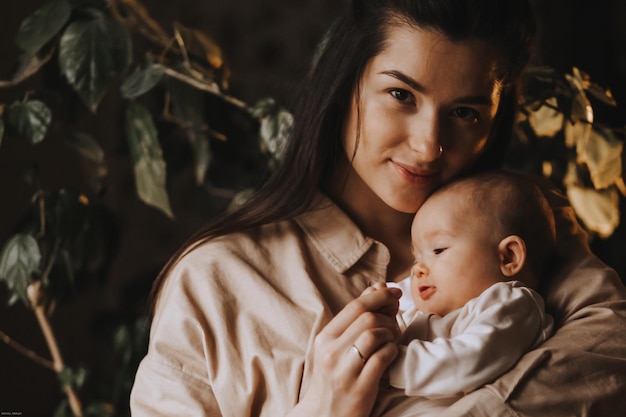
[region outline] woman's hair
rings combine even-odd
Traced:
[[[309,208],[318,189],[323,189],[330,179],[343,155],[341,132],[354,92],[369,61],[384,49],[389,25],[402,22],[439,32],[453,41],[480,39],[493,46],[499,57],[497,72],[503,87],[499,106],[488,144],[484,152],[474,165],[476,169],[494,168],[500,164],[513,126],[517,102],[517,88],[521,72],[528,59],[535,28],[534,20],[528,0],[352,0],[347,10],[329,29],[316,55],[314,66],[296,94],[293,108],[294,124],[282,162],[274,171],[268,182],[237,210],[224,216],[192,237],[187,246],[215,236],[249,229],[260,225],[293,217]],[[174,256],[173,261],[185,252],[184,248]],[[172,260],[163,271],[169,270]]]

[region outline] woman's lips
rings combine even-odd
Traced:
[[[396,162],[392,161],[393,164],[400,176],[409,182],[414,183],[423,183],[427,182],[432,181],[436,174],[436,173],[430,170],[422,170],[418,169]]]
[[[421,286],[417,289],[419,290],[419,295],[422,300],[427,300],[433,295],[436,290],[436,287],[430,286]]]

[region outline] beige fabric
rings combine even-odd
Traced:
[[[283,416],[295,405],[307,380],[306,358],[310,355],[313,338],[333,316],[371,282],[384,280],[389,254],[384,246],[365,237],[338,207],[326,200],[323,208],[308,213],[297,219],[264,226],[252,232],[224,237],[199,245],[180,261],[166,282],[153,319],[148,353],[139,367],[131,397],[132,416]],[[527,354],[516,367],[494,383],[465,397],[443,415],[448,416],[563,416],[614,415],[615,410],[626,410],[626,293],[612,270],[606,268],[580,244],[571,243],[563,249],[570,253],[568,265],[553,280],[545,295],[548,309],[564,325],[548,342]],[[562,215],[560,221],[568,232],[581,233]]]

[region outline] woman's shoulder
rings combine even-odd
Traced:
[[[189,245],[174,260],[164,280],[160,297],[181,297],[185,299],[211,297],[229,297],[228,293],[234,295],[244,286],[267,280],[273,268],[280,263],[280,259],[286,256],[284,248],[298,244],[302,239],[293,221],[284,221],[265,225],[245,231],[227,234],[197,241]]]
[[[222,264],[229,260],[247,258],[256,255],[266,258],[288,242],[300,241],[303,237],[296,223],[292,220],[275,222],[259,226],[243,231],[235,232],[199,240],[188,245],[176,264],[200,264],[205,266],[215,263]]]

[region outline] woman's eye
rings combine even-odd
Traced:
[[[433,253],[436,255],[440,254],[446,250],[446,248],[437,248],[433,250]]]
[[[479,120],[479,113],[475,110],[471,108],[465,107],[458,107],[460,108],[455,108],[452,112],[453,116],[472,122],[475,122]]]
[[[405,90],[399,89],[393,89],[389,91],[389,92],[395,99],[403,103],[412,101],[412,94],[409,92]]]

